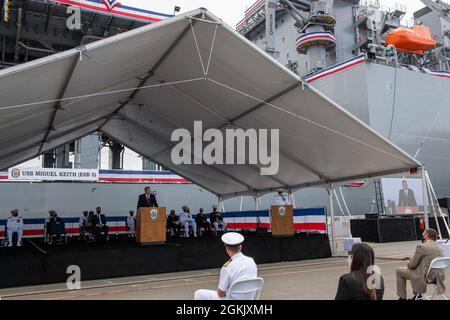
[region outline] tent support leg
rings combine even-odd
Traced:
[[[337,193],[335,189],[333,189],[333,193],[336,199],[336,201],[339,207],[341,213],[343,218],[345,215],[345,211],[344,211],[339,198]],[[350,238],[352,238],[351,230],[350,225],[350,219],[348,225],[348,230]]]
[[[449,225],[446,221],[440,206],[439,205],[438,200],[435,193],[434,188],[429,177],[428,172],[426,172],[426,176],[428,185],[431,193],[434,204],[436,205],[440,215],[442,218],[448,234],[450,238],[450,230]],[[441,237],[442,239],[442,234]]]
[[[294,208],[296,208],[296,204],[294,195],[292,192],[290,196],[291,200],[290,198],[291,204],[292,204]]]
[[[431,206],[430,213],[434,214],[433,215],[435,220],[437,230],[440,238],[442,239],[442,235],[437,214],[437,212],[430,189],[428,183],[427,184],[427,196],[429,197],[430,201],[430,208]]]
[[[255,207],[256,211],[259,211],[259,195],[255,194],[254,197],[255,203]]]
[[[223,204],[223,200],[222,196],[218,196],[218,206],[217,204],[218,211],[224,212],[223,211],[224,209]]]
[[[239,211],[243,211],[243,198],[245,197],[241,196],[240,199],[240,205],[239,209],[240,207]]]
[[[333,200],[334,186],[331,184],[328,191],[329,193],[329,201],[331,217],[331,227],[332,247],[332,253],[335,254],[336,254],[336,241],[335,237],[334,218],[334,209]]]
[[[348,208],[345,198],[343,194],[342,188],[340,186],[339,188],[340,194],[343,201],[343,203],[347,213],[351,219],[351,214]]]
[[[289,203],[293,205],[294,208],[296,208],[296,205],[294,195],[291,188],[289,188],[288,191],[288,197]]]
[[[425,228],[427,229],[429,228],[429,224],[428,205],[428,199],[427,188],[426,179],[425,170],[422,166],[421,170],[422,180],[423,198],[424,212],[425,224]]]

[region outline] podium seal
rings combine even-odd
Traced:
[[[285,207],[279,207],[278,212],[280,216],[284,216],[286,214],[286,210]]]
[[[158,210],[154,209],[153,208],[150,212],[150,218],[154,221],[156,221],[158,217]]]

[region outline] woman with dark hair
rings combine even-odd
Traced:
[[[338,300],[382,300],[384,293],[384,281],[381,275],[377,271],[378,268],[374,266],[374,251],[369,245],[362,243],[358,243],[353,246],[349,256],[349,262],[350,272],[340,277],[337,293],[335,299]]]

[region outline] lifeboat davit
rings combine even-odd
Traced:
[[[386,38],[386,44],[395,46],[397,50],[422,55],[427,51],[429,51],[435,48],[437,43],[433,38],[430,31],[428,27],[420,25],[414,25],[411,29],[402,27],[396,29],[389,33]]]

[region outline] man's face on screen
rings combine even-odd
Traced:
[[[408,185],[407,181],[403,181],[402,184],[402,185],[404,189],[408,189]]]

